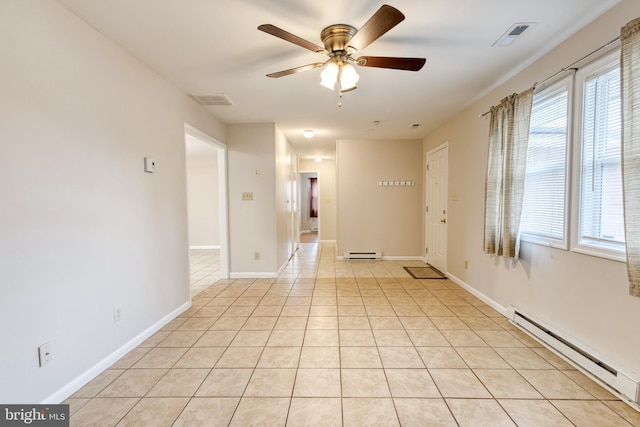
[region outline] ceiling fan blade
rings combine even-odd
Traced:
[[[405,16],[398,10],[388,5],[383,5],[358,31],[347,44],[347,48],[352,53],[363,49],[405,19]]]
[[[356,61],[358,65],[368,67],[373,67],[395,69],[401,70],[418,71],[424,66],[426,59],[424,58],[413,58],[391,57],[367,56],[361,56]]]
[[[258,31],[259,30],[304,48],[318,53],[326,53],[325,49],[313,43],[303,39],[280,28],[270,24],[263,24],[258,27]]]
[[[267,77],[277,78],[297,73],[305,71],[323,66],[326,62],[318,62],[294,68],[273,73],[267,74]]]

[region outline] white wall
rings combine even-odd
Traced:
[[[276,213],[276,238],[275,242],[276,250],[276,272],[285,266],[295,249],[293,243],[294,226],[292,213],[293,205],[292,193],[294,176],[292,171],[293,169],[294,155],[291,145],[282,132],[275,126],[275,157],[276,179],[275,183]]]
[[[292,172],[293,152],[290,144],[281,131],[272,122],[263,124],[232,124],[227,126],[228,167],[229,185],[230,271],[231,277],[275,277],[280,269],[287,263],[291,230],[290,193]],[[253,192],[253,200],[242,201],[242,192]],[[260,252],[260,260],[255,259],[255,252]]]
[[[222,141],[225,137],[224,126],[194,102],[57,3],[46,0],[3,0],[0,4],[0,165],[2,176],[0,183],[0,323],[3,329],[0,350],[0,403],[58,401],[74,390],[72,382],[117,351],[170,314],[189,306],[184,143],[185,121]],[[46,367],[38,368],[37,346],[50,341],[54,360]],[[146,155],[156,160],[157,172],[153,175],[143,172],[143,159]],[[122,320],[114,325],[113,310],[116,305],[122,306]]]
[[[193,143],[205,146],[204,153],[190,154],[187,148],[187,179],[188,201],[188,222],[189,246],[208,246],[219,247],[220,243],[218,163],[217,149],[205,142],[197,141]]]
[[[640,335],[636,329],[640,322],[640,299],[629,296],[624,263],[536,245],[524,243],[520,261],[515,267],[482,253],[484,205],[484,192],[489,122],[477,116],[510,93],[522,91],[537,81],[541,81],[618,36],[621,26],[640,14],[640,3],[633,0],[623,0],[620,4],[598,19],[576,35],[474,104],[468,109],[440,127],[425,139],[424,152],[449,140],[450,150],[448,272],[502,306],[513,305],[530,315],[550,325],[557,331],[568,336],[616,368],[640,377]],[[469,270],[464,270],[464,260],[469,260]]]
[[[227,127],[229,197],[230,269],[231,276],[265,273],[274,273],[276,264],[275,243],[276,238],[275,159],[275,127],[273,123],[264,124],[234,124]],[[241,197],[243,192],[253,192],[253,201],[243,201]],[[254,260],[254,252],[260,252],[260,260]]]
[[[423,200],[422,169],[422,142],[418,140],[339,140],[337,144],[338,244],[338,255],[348,250],[355,251],[380,250],[385,257],[411,258],[424,256],[421,247],[423,225],[421,216]],[[379,181],[413,181],[415,186],[378,186]]]
[[[329,242],[337,240],[337,195],[336,172],[336,161],[332,159],[325,159],[319,163],[309,159],[300,159],[299,164],[299,172],[315,172],[318,174],[319,214],[319,240]]]

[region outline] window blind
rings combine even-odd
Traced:
[[[566,200],[568,117],[569,92],[573,75],[554,85],[539,92],[534,95],[530,127],[522,218],[520,230],[524,240],[542,243],[553,243],[566,246]]]
[[[603,248],[624,250],[624,221],[622,191],[621,152],[621,123],[620,70],[617,65],[605,69],[586,78],[584,84],[581,175],[580,224],[579,243]]]

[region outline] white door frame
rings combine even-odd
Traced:
[[[427,211],[431,201],[429,190],[429,170],[430,156],[443,150],[447,150],[447,174],[446,181],[447,193],[445,196],[444,201],[445,205],[443,210],[444,212],[440,214],[444,220],[444,235],[445,249],[446,249],[448,230],[448,225],[446,221],[448,220],[448,156],[449,142],[447,141],[426,153],[425,166],[425,200],[426,204],[425,211],[425,226],[424,230],[425,234],[424,239],[425,248],[428,249],[429,235],[429,215],[434,214],[433,209],[431,212]],[[447,254],[445,250],[443,256],[442,256],[444,265],[434,266],[435,267],[442,270],[444,274],[447,270]],[[425,260],[428,264],[430,259],[428,251],[425,254]]]
[[[229,279],[229,243],[228,210],[228,196],[227,173],[227,149],[226,145],[185,122],[185,135],[189,135],[200,140],[210,144],[218,149],[218,180],[219,194],[218,198],[219,214],[220,258],[220,279]]]
[[[298,183],[298,188],[300,189],[302,188],[301,175],[304,174],[316,174],[316,178],[318,179],[318,215],[317,219],[318,231],[318,243],[320,243],[320,239],[321,227],[320,223],[321,213],[320,204],[321,200],[321,192],[320,181],[321,183],[320,175],[320,171],[317,169],[314,170],[310,169],[306,169],[304,170],[299,170],[297,175]],[[298,218],[298,234],[302,229],[301,225],[302,217],[302,211],[300,208],[302,204],[301,197],[299,197],[300,201],[299,213]]]

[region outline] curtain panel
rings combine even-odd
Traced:
[[[629,294],[640,298],[640,17],[623,26],[621,33],[621,88],[623,123],[622,142],[623,196],[624,204],[626,253],[629,285]]]
[[[532,88],[520,94],[513,94],[502,100],[500,104],[491,108],[487,171],[485,187],[485,207],[484,252],[517,260],[519,252],[519,229],[522,206],[530,120],[534,88]]]

